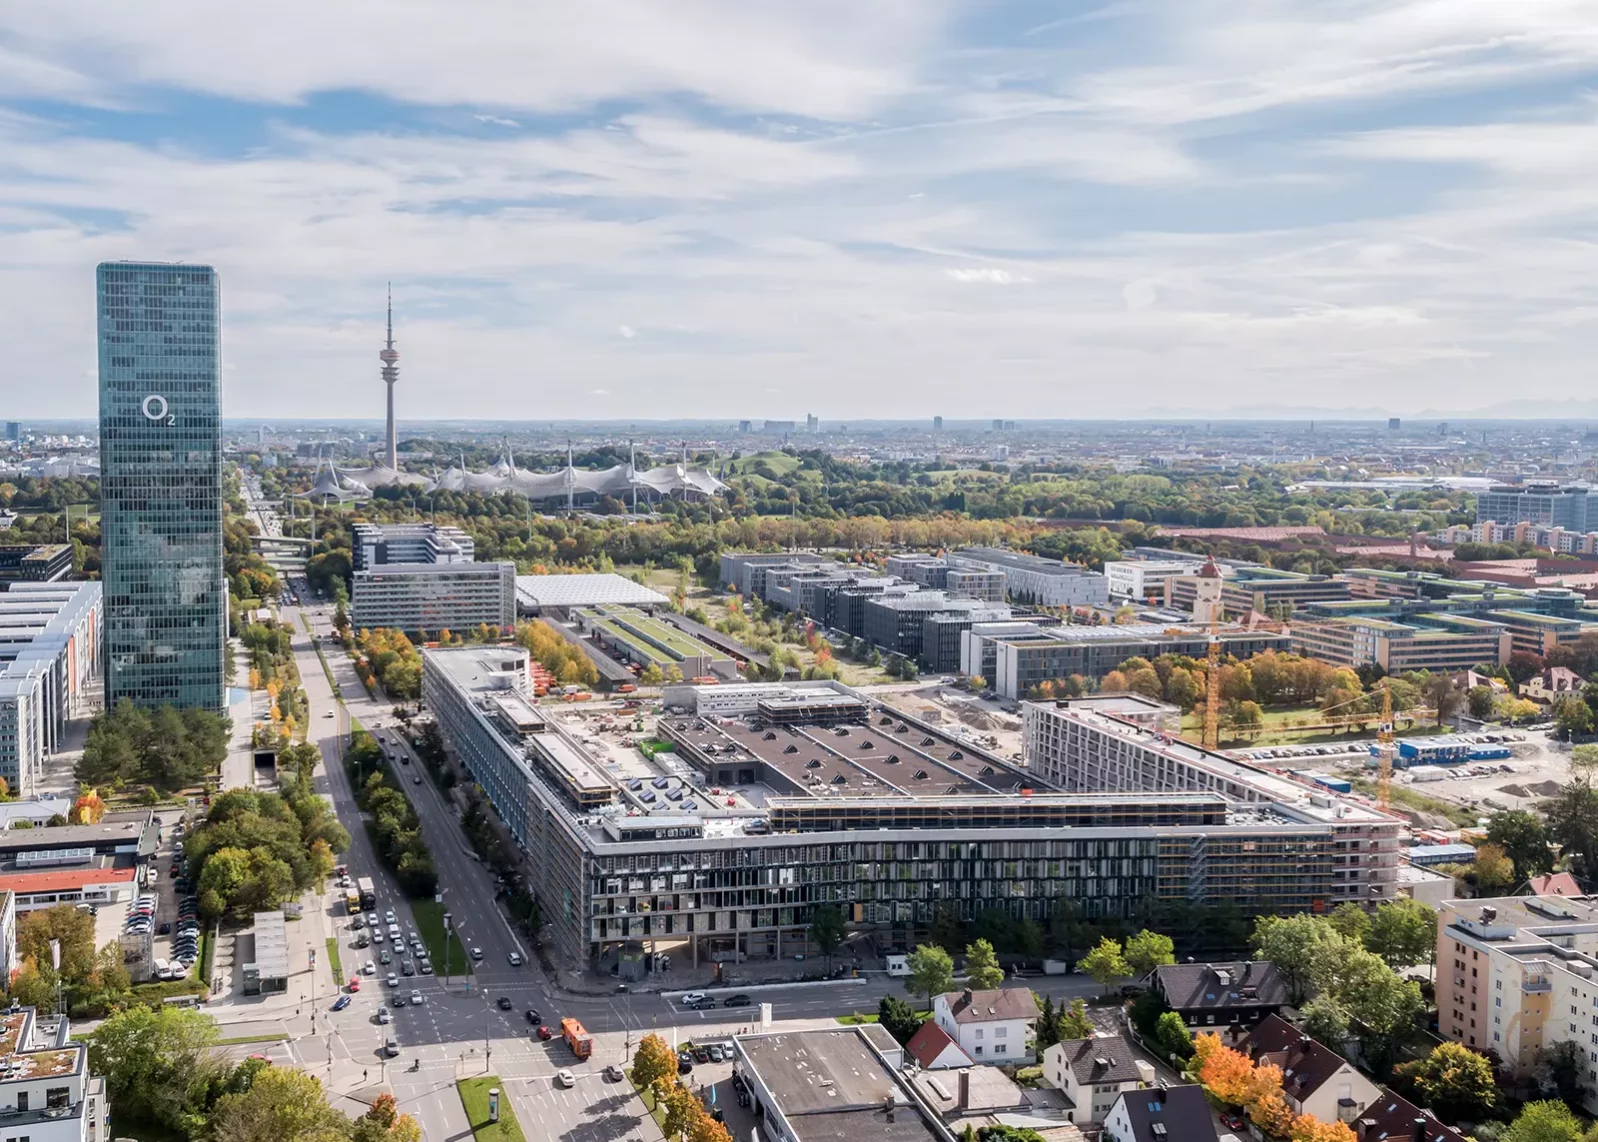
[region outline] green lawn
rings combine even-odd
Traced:
[[[411,904],[419,935],[427,948],[435,971],[441,977],[445,971],[445,937],[442,917],[446,907],[431,900],[413,900]],[[449,937],[448,960],[450,975],[462,975],[471,973],[471,962],[457,934],[452,932]]]
[[[221,1046],[265,1043],[288,1042],[291,1036],[286,1033],[245,1036],[217,1039],[216,1045]]]
[[[504,1083],[496,1075],[459,1080],[456,1085],[476,1142],[526,1142],[518,1122]],[[500,1089],[499,1110],[499,1122],[490,1122],[489,1091],[496,1087]]]
[[[326,947],[328,963],[334,979],[336,983],[342,986],[344,979],[339,950],[339,945],[337,937],[327,937],[326,942]]]
[[[657,1125],[664,1129],[665,1117],[665,1109],[657,1105],[654,1089],[650,1088],[640,1088],[634,1087]]]

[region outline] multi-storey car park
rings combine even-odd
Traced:
[[[1046,922],[1068,905],[1092,916],[1129,915],[1146,899],[1281,910],[1321,909],[1342,900],[1388,898],[1396,880],[1398,820],[1198,749],[1154,784],[1128,779],[1120,786],[1068,788],[1037,763],[1016,765],[835,683],[668,686],[659,733],[675,750],[604,764],[527,702],[527,654],[515,647],[424,650],[423,693],[449,744],[485,791],[518,844],[548,925],[546,941],[572,961],[605,967],[629,944],[685,944],[691,960],[714,954],[778,955],[808,947],[807,925],[818,907],[839,906],[853,925],[881,931],[889,943],[911,943],[944,907],[971,919],[989,908]],[[1096,756],[1155,736],[1090,706],[1061,711],[1082,717],[1076,749]],[[1201,781],[1208,764],[1232,769],[1231,781]],[[1069,774],[1056,750],[1049,764]]]

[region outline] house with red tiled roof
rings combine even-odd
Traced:
[[[1520,685],[1520,697],[1544,704],[1550,704],[1560,698],[1580,693],[1585,683],[1580,675],[1566,667],[1549,667]]]
[[[968,1067],[973,1065],[973,1061],[948,1034],[934,1020],[927,1020],[906,1044],[905,1049],[924,1070],[931,1070]]]
[[[1533,896],[1581,896],[1586,895],[1574,877],[1569,872],[1558,872],[1532,878],[1527,882],[1526,893]]]

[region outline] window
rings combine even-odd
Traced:
[[[997,1039],[1007,1038],[1007,1028],[1002,1026],[995,1029],[994,1036]]]
[[[47,1108],[64,1108],[69,1105],[70,1091],[68,1087],[48,1088],[45,1093]]]
[[[29,1109],[29,1093],[26,1091],[19,1091],[16,1097],[16,1110],[23,1113]]]
[[[974,1031],[974,1040],[982,1040],[984,1037],[984,1030],[979,1028]]]

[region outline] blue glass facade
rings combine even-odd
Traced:
[[[227,595],[223,569],[218,277],[210,266],[104,262],[97,270],[103,571],[107,703],[129,698],[137,705],[224,708]]]

